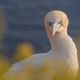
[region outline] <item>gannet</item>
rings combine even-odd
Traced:
[[[78,65],[77,50],[75,44],[70,36],[68,35],[67,30],[69,22],[67,15],[63,12],[58,10],[53,10],[55,11],[52,11],[47,14],[46,15],[44,19],[45,28],[51,45],[51,50],[46,53],[40,54],[35,54],[30,57],[19,62],[12,65],[12,67],[3,75],[3,79],[6,80],[73,80],[76,76],[78,72],[79,67]]]

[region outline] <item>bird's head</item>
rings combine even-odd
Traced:
[[[67,27],[69,23],[69,21],[67,16],[64,12],[56,10],[55,10],[53,11],[52,11],[47,14],[46,15],[44,21],[46,29],[47,32],[49,37],[53,37],[56,33],[67,32]]]

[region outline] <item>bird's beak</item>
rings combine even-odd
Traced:
[[[52,22],[50,26],[53,34],[53,37],[58,29],[58,25],[59,24],[55,23]]]

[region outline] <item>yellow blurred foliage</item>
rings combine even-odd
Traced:
[[[21,43],[18,45],[14,54],[14,59],[17,61],[19,61],[26,58],[30,57],[32,54],[33,56],[34,50],[31,44],[29,43],[27,43],[23,42],[25,43]]]
[[[0,54],[0,76],[2,76],[10,67],[10,63],[9,62],[6,58],[5,56],[4,58],[4,56]]]

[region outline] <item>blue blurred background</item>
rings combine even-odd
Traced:
[[[18,44],[24,42],[28,42],[32,44],[34,48],[36,53],[40,53],[48,51],[50,49],[50,45],[45,31],[44,25],[43,21],[44,23],[44,17],[46,13],[52,10],[56,10],[55,9],[64,11],[69,17],[70,22],[69,27],[70,25],[69,30],[69,34],[74,38],[72,39],[76,39],[77,36],[79,41],[80,39],[80,34],[79,36],[80,32],[80,8],[79,10],[80,6],[80,0],[0,0],[0,9],[1,17],[5,18],[4,19],[0,19],[1,22],[3,20],[3,23],[6,23],[0,26],[0,31],[2,31],[1,35],[3,35],[3,36],[0,41],[1,46],[0,47],[1,52],[3,52],[7,57],[11,57],[12,56],[17,45]],[[79,42],[78,44],[80,44]]]

